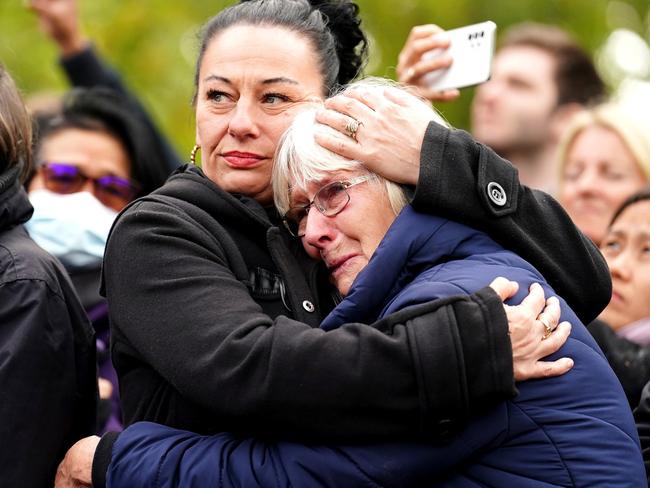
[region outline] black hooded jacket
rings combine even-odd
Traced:
[[[33,242],[22,225],[31,217],[33,210],[17,177],[19,168],[15,167],[0,175],[0,419],[0,486],[53,487],[56,468],[70,446],[77,440],[93,433],[95,429],[97,390],[94,335],[83,309],[61,264]]]

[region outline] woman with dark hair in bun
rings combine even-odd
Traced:
[[[311,261],[279,223],[270,182],[273,158],[280,137],[301,109],[318,104],[357,75],[366,52],[366,39],[360,28],[357,5],[349,1],[255,0],[231,6],[210,20],[205,27],[195,73],[196,144],[191,160],[201,150],[201,169],[191,164],[178,170],[161,189],[131,204],[117,219],[105,253],[103,289],[109,301],[113,339],[112,357],[119,375],[125,424],[132,425],[123,434],[85,439],[71,449],[59,469],[59,487],[91,483],[89,468],[93,465],[93,486],[104,486],[107,471],[113,480],[111,455],[129,444],[129,435],[149,421],[202,434],[233,433],[294,440],[339,442],[410,438],[447,439],[464,426],[471,416],[516,393],[513,381],[561,374],[573,366],[568,358],[547,362],[539,360],[557,350],[570,334],[566,324],[542,341],[557,324],[559,310],[535,288],[520,307],[504,307],[502,303],[517,287],[505,280],[468,296],[430,302],[405,313],[394,314],[373,325],[347,324],[329,333],[317,327],[338,299],[322,266]],[[414,198],[435,211],[454,205],[458,220],[477,224],[527,256],[586,321],[594,317],[608,300],[608,275],[599,253],[574,227],[555,202],[521,187],[511,166],[463,134],[429,128],[430,114],[395,120],[388,109],[385,123],[394,126],[396,140],[377,141],[376,150],[385,156],[371,159],[399,174],[403,183],[419,184]],[[353,119],[343,110],[325,114],[346,142],[326,141],[349,151],[347,144],[361,143],[373,121]],[[561,245],[543,233],[538,219],[566,231]],[[459,371],[458,379],[448,382],[447,371]],[[468,190],[459,203],[458,187]],[[420,159],[424,166],[418,183]],[[593,283],[588,293],[582,284]]]

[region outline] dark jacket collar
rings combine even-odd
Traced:
[[[179,168],[168,180],[164,186],[154,192],[181,199],[197,206],[215,215],[219,215],[219,219],[229,219],[246,220],[247,224],[257,227],[265,232],[273,223],[270,217],[274,212],[269,210],[253,199],[244,195],[226,192],[209,179],[199,167],[188,164]]]
[[[29,202],[27,195],[20,181],[19,176],[21,168],[18,166],[14,166],[0,174],[0,230],[4,230],[26,222],[31,218],[33,212],[33,208]]]

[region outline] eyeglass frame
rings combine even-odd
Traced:
[[[309,211],[313,205],[322,215],[329,217],[334,217],[343,211],[349,203],[351,198],[347,190],[352,187],[370,180],[374,178],[374,175],[368,174],[353,178],[349,180],[341,180],[330,182],[318,189],[311,201],[306,204],[292,207],[282,216],[282,221],[284,226],[293,237],[299,238],[304,237],[305,233],[300,234],[299,229],[296,234],[292,231],[290,222],[295,222],[298,230],[300,227],[300,222],[308,217]],[[332,213],[326,213],[327,208],[319,204],[317,200],[320,192],[334,185],[340,185],[348,200]],[[289,213],[296,209],[305,210],[303,218],[297,221],[288,217]]]
[[[104,180],[109,180],[112,182],[117,182],[125,188],[129,189],[131,193],[129,196],[114,195],[116,198],[123,199],[125,204],[137,197],[141,190],[140,185],[135,181],[131,179],[109,174],[94,178],[87,175],[76,165],[71,163],[56,161],[40,161],[36,168],[44,171],[42,175],[45,188],[56,193],[65,194],[75,193],[80,190],[65,193],[54,190],[48,186],[49,177],[47,171],[52,171],[52,165],[56,165],[60,167],[74,168],[77,175],[83,178],[80,185],[81,188],[87,181],[91,181],[95,190],[100,189],[105,191],[106,185],[102,184]]]

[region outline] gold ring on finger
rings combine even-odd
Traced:
[[[356,142],[357,140],[357,133],[360,126],[363,125],[361,122],[353,118],[352,118],[346,123],[345,127],[345,131],[348,133],[346,134]]]
[[[547,322],[543,316],[538,316],[538,320],[544,325],[545,329],[544,333],[542,337],[542,341],[546,339],[552,334],[553,330],[549,324]]]

